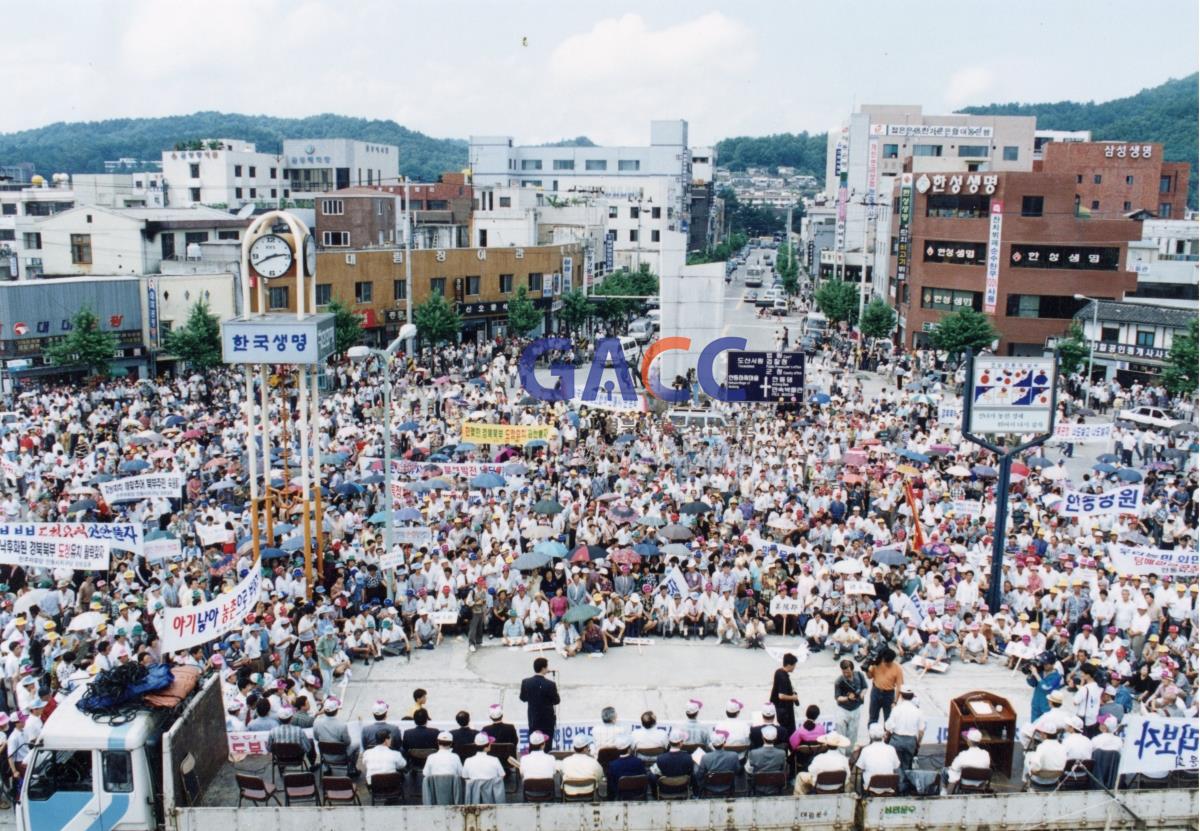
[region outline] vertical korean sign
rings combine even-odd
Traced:
[[[573,257],[567,256],[562,258],[562,279],[561,290],[563,293],[572,291],[573,285]]]
[[[615,242],[612,236],[606,236],[604,243],[604,251],[605,273],[607,274],[612,272],[614,264],[614,248]]]
[[[907,279],[910,265],[911,249],[911,228],[913,189],[913,174],[904,172],[901,176],[901,183],[899,207],[899,227],[898,232],[896,276],[897,282],[903,284]]]
[[[151,349],[159,349],[159,336],[158,291],[158,279],[150,276],[147,280],[147,324],[148,344]]]
[[[987,257],[986,280],[984,299],[984,313],[989,314],[995,314],[997,307],[999,271],[1001,254],[1001,237],[1003,206],[1003,201],[997,200],[991,204]]]
[[[869,144],[867,175],[867,220],[874,220],[876,216],[875,200],[878,180],[878,160],[879,146],[877,141],[871,140]]]

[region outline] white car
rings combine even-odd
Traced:
[[[1181,420],[1173,418],[1163,409],[1150,406],[1141,406],[1120,411],[1117,420],[1144,426],[1167,430],[1183,423]]]

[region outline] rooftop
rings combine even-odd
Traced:
[[[1093,301],[1076,313],[1075,318],[1081,320],[1090,320],[1093,315],[1093,305],[1099,305],[1096,315],[1099,320],[1109,322],[1143,324],[1179,328],[1185,328],[1198,317],[1196,310],[1170,308],[1162,306],[1125,303],[1113,301]]]

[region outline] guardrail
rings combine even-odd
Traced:
[[[1171,831],[1195,828],[1198,791],[1194,789],[1121,791],[1116,799],[1097,791],[1049,794],[1024,793],[918,799],[896,798],[859,799],[850,795],[636,803],[479,805],[436,807],[414,806],[371,807],[183,808],[175,811],[175,831],[311,831],[315,829],[361,829],[365,831],[507,831],[518,828],[527,831],[682,831],[686,829],[752,829],[763,831],[874,831],[878,829],[1001,828],[1010,831],[1093,831],[1136,827]]]

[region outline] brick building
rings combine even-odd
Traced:
[[[1163,160],[1163,147],[1159,143],[1100,141],[1096,142],[1051,142],[1043,146],[1043,159],[1034,166],[1045,173],[1068,174],[1074,178],[1074,203],[1081,214],[1097,219],[1117,219],[1139,211],[1149,212],[1162,219],[1183,219],[1186,213],[1190,165],[1185,162],[1167,162]]]
[[[355,187],[334,191],[314,199],[316,219],[316,240],[320,249],[358,249],[396,245],[397,241],[397,198],[366,187]]]
[[[1128,241],[1141,238],[1141,223],[1131,220],[1096,220],[1077,217],[1074,209],[1075,181],[1071,175],[1020,172],[969,174],[906,174],[900,184],[911,178],[911,218],[906,230],[911,241],[903,281],[891,280],[891,299],[896,302],[904,347],[926,346],[929,332],[944,314],[969,308],[989,314],[1001,335],[999,355],[1041,355],[1047,338],[1063,334],[1084,302],[1073,299],[1076,293],[1117,300],[1137,288],[1136,274],[1126,269]],[[892,211],[892,252],[889,273],[896,276],[901,233],[901,200],[908,198],[902,185]],[[999,231],[998,256],[995,260],[994,308],[989,308],[989,235],[995,225]],[[998,224],[991,216],[999,208]]]
[[[543,331],[552,331],[558,327],[553,313],[561,307],[560,294],[571,287],[578,287],[584,254],[579,245],[556,245],[522,248],[413,250],[411,268],[414,291],[412,303],[414,309],[436,292],[442,294],[463,319],[463,339],[481,339],[502,334],[507,323],[507,304],[520,286],[526,286],[530,300],[544,313]],[[317,303],[320,308],[335,299],[347,305],[362,318],[368,344],[382,345],[394,338],[404,323],[408,289],[403,249],[319,252],[317,274]],[[267,288],[269,312],[295,311],[296,296],[294,275],[272,280]],[[565,285],[563,273],[569,274],[571,285]]]
[[[464,173],[444,173],[436,183],[409,183],[409,195],[412,200],[413,219],[415,227],[414,246],[421,248],[453,248],[466,247],[470,242],[470,229],[475,192]],[[405,189],[403,183],[378,186],[377,190],[393,194],[399,198],[398,209],[404,211],[403,204]]]

